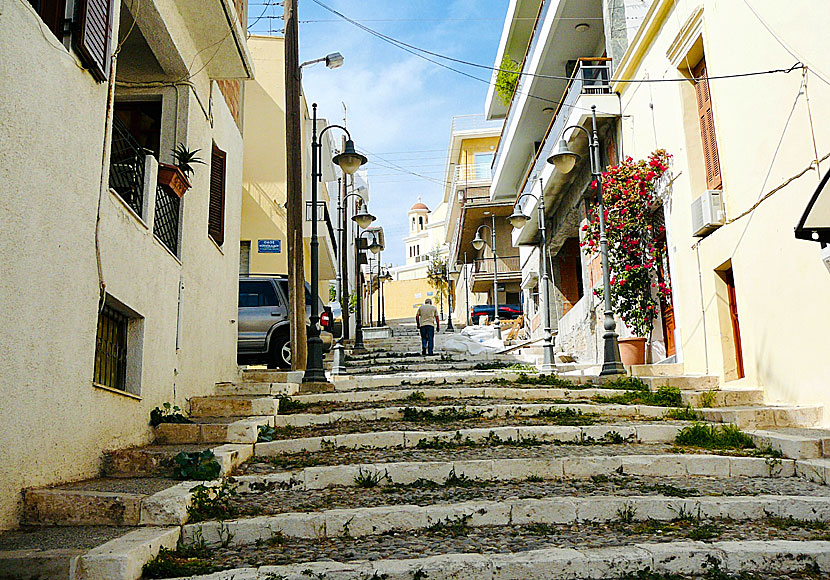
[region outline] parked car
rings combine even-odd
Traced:
[[[492,321],[494,317],[494,312],[495,310],[493,305],[478,305],[471,308],[471,319],[473,324],[479,324],[481,317],[486,316]],[[517,318],[523,314],[522,305],[505,305],[499,304],[499,319],[509,320]]]
[[[291,364],[291,353],[289,336],[288,283],[287,276],[253,276],[241,277],[239,282],[238,329],[238,363],[243,364],[254,364],[265,363],[270,368],[288,368]],[[320,300],[318,306],[320,317],[321,336],[325,353],[331,349],[333,341],[331,330],[332,322],[331,313]],[[306,283],[306,318],[307,330],[310,325],[311,297],[310,286]]]

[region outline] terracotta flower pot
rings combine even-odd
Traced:
[[[622,362],[625,366],[645,364],[645,350],[647,339],[642,337],[630,337],[628,338],[620,338],[618,341]]]
[[[166,191],[170,194],[182,198],[185,193],[191,186],[185,174],[176,166],[159,162],[158,167],[158,184]]]

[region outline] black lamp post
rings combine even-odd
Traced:
[[[367,248],[371,253],[376,254],[380,251],[381,247],[377,240],[376,232],[365,230],[357,236],[355,245],[356,251],[356,275],[357,297],[355,319],[356,317],[355,334],[355,339],[353,351],[360,352],[365,350],[363,339],[362,306],[362,296],[363,290],[361,278],[362,278],[362,271],[360,267],[358,256],[360,251],[359,242],[365,234],[370,234],[372,239]]]
[[[363,202],[360,209],[352,218],[359,228],[364,230],[377,218],[368,212],[367,205],[364,198],[360,195],[360,187],[358,191],[343,196],[342,201],[339,197],[337,210],[338,218],[338,230],[341,234],[341,242],[345,240],[344,236],[346,217],[346,200],[352,196],[360,198]],[[341,262],[343,269],[342,273],[338,268],[339,289],[341,309],[345,312],[350,306],[348,287],[348,255],[346,251],[345,243],[340,243],[339,248],[343,254]],[[340,337],[333,348],[333,353],[332,375],[345,374],[345,356],[343,340],[347,333],[344,315],[344,327]],[[360,323],[360,311],[356,309],[356,335],[357,328]],[[360,333],[360,348],[362,348],[362,327]],[[360,288],[359,280],[356,279],[356,286]],[[356,336],[356,346],[358,341]]]
[[[542,282],[543,322],[544,341],[543,346],[543,361],[540,371],[549,372],[555,371],[554,352],[551,328],[549,282],[548,263],[544,201],[544,188],[540,177],[539,182],[540,192],[538,200],[538,224],[541,236],[541,246],[540,250]],[[506,219],[516,229],[523,228],[529,218],[518,207],[522,198],[529,196],[534,197],[529,193],[524,193],[517,198],[513,214]]]
[[[600,235],[600,250],[603,274],[604,316],[604,358],[601,375],[611,375],[624,374],[625,370],[621,360],[611,299],[610,284],[610,272],[608,258],[608,248],[604,212],[601,165],[600,156],[600,146],[597,127],[596,106],[592,106],[592,132],[579,125],[567,126],[562,132],[572,129],[580,130],[585,133],[589,141],[590,160],[592,175],[597,184],[597,193]],[[559,142],[557,149],[547,160],[563,173],[567,173],[571,171],[581,156],[570,150],[563,136]]]
[[[453,267],[448,269],[447,275],[449,280],[448,285],[448,299],[449,305],[448,322],[446,331],[451,333],[455,330],[453,326],[452,319],[453,312],[455,305],[455,284],[460,274],[460,272],[455,265]]]
[[[491,237],[491,248],[493,256],[493,275],[494,279],[493,284],[494,319],[493,323],[496,331],[496,337],[501,339],[501,328],[499,314],[498,292],[497,273],[497,255],[496,244],[495,221],[495,215],[492,215],[492,227],[485,224],[480,225],[476,231],[475,236],[471,243],[476,250],[482,250],[485,245],[485,241],[480,235],[481,230],[484,228],[490,229]]]
[[[384,287],[385,283],[392,280],[392,277],[387,268],[383,273],[380,278],[381,282],[381,297],[382,301],[381,316],[381,326],[386,326],[385,309],[385,292]]]
[[[311,203],[312,209],[310,254],[311,272],[311,304],[310,327],[307,340],[308,348],[307,367],[303,377],[303,383],[327,382],[323,366],[323,344],[320,336],[319,317],[319,295],[318,291],[319,279],[319,242],[317,232],[317,181],[322,178],[321,164],[322,144],[318,139],[317,128],[317,105],[315,102],[312,106],[312,158]],[[356,152],[349,131],[341,125],[329,125],[320,132],[319,137],[329,130],[337,127],[345,132],[347,137],[344,151],[334,157],[332,161],[339,165],[344,174],[353,174],[359,167],[367,162],[367,158],[361,154]]]

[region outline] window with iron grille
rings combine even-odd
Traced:
[[[158,184],[156,193],[155,212],[153,227],[153,231],[155,235],[174,255],[178,256],[179,218],[181,201],[179,197],[166,191]]]
[[[96,342],[93,382],[99,385],[125,391],[127,390],[127,341],[129,318],[124,314],[105,304],[99,315]]]
[[[131,134],[126,126],[119,118],[114,116],[111,149],[109,181],[109,185],[139,217],[143,217],[143,206],[144,172],[146,152]]]

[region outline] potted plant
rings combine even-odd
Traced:
[[[185,193],[191,186],[189,178],[194,172],[194,165],[199,164],[206,164],[203,160],[197,156],[201,149],[188,150],[182,142],[172,150],[175,161],[174,165],[159,162],[158,175],[158,182],[161,187],[170,194],[182,198]]]
[[[635,337],[619,339],[620,351],[623,363],[627,365],[645,363],[645,343],[650,340],[655,320],[658,314],[661,300],[671,301],[671,288],[660,278],[659,271],[667,252],[663,235],[665,230],[655,211],[660,206],[655,194],[655,186],[668,169],[670,156],[663,150],[657,150],[646,160],[635,161],[629,157],[618,165],[609,167],[603,175],[603,197],[608,245],[611,299],[614,309]],[[589,211],[588,223],[582,227],[583,239],[580,245],[593,255],[600,251],[599,218],[596,206]],[[595,290],[600,297],[602,290]]]

